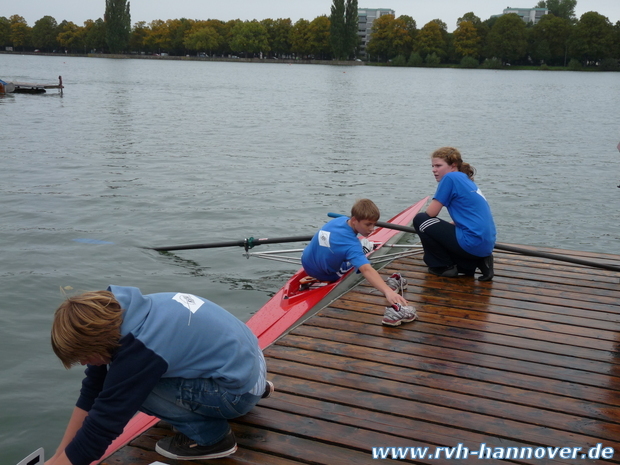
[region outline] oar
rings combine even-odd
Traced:
[[[494,249],[508,251],[525,255],[551,259],[554,260],[563,261],[603,269],[620,272],[620,266],[606,264],[560,255],[544,252],[534,251],[496,242]],[[378,221],[376,225],[380,227],[393,229],[416,234],[416,230],[412,227],[403,226],[391,223]],[[333,218],[340,217],[345,215],[334,213],[328,213],[328,216]]]
[[[270,238],[266,238],[256,239],[252,237],[241,240],[224,242],[199,244],[187,245],[167,246],[149,248],[149,249],[159,251],[169,251],[195,249],[231,247],[244,247],[246,251],[256,246],[263,244],[270,244],[296,242],[301,242],[310,241],[314,236],[292,236],[294,237]]]

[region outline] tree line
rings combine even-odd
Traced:
[[[541,0],[536,7],[548,8],[549,12],[536,24],[526,23],[516,14],[496,15],[484,21],[470,11],[458,19],[454,33],[447,32],[447,25],[439,19],[432,20],[419,29],[411,16],[384,15],[374,21],[370,38],[364,50],[357,34],[357,0],[333,0],[331,14],[319,16],[311,21],[301,19],[295,22],[285,18],[244,21],[198,20],[184,19],[141,21],[130,27],[129,4],[124,0],[106,0],[106,11],[103,19],[87,20],[82,27],[67,21],[58,22],[51,16],[43,16],[31,28],[21,16],[0,17],[0,48],[11,47],[17,51],[29,51],[82,53],[97,52],[184,55],[235,56],[270,58],[311,58],[325,60],[335,59],[346,60],[362,56],[367,61],[400,66],[438,66],[442,64],[455,64],[464,67],[500,67],[508,65],[565,66],[575,69],[585,66],[597,66],[601,69],[618,70],[620,57],[620,20],[614,25],[605,16],[593,11],[585,13],[578,19],[574,15],[576,0]]]
[[[403,66],[437,66],[443,63],[458,64],[463,67],[475,67],[482,66],[496,68],[508,65],[556,66],[577,69],[587,66],[594,66],[608,70],[620,70],[620,20],[613,26],[606,16],[593,11],[585,13],[577,20],[574,16],[574,8],[551,10],[535,24],[527,23],[516,13],[495,16],[483,21],[472,12],[468,12],[457,20],[457,26],[453,33],[448,33],[446,24],[438,19],[431,21],[418,30],[414,19],[408,16],[395,17],[391,15],[382,16],[374,22],[372,37],[367,46],[368,55],[378,61],[384,61]],[[562,4],[568,2],[576,4],[575,0],[552,1],[538,3],[543,7],[548,3]]]

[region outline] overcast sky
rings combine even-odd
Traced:
[[[227,21],[232,19],[251,20],[289,18],[294,22],[302,18],[310,21],[318,16],[330,14],[331,0],[195,0],[130,0],[131,25],[141,21],[150,22],[157,19],[163,20],[184,18],[193,19],[216,19]],[[405,14],[415,18],[418,29],[433,19],[440,19],[446,23],[451,33],[455,28],[457,19],[465,13],[472,12],[484,21],[492,15],[501,13],[505,7],[534,7],[539,0],[518,0],[517,4],[509,0],[358,0],[359,8],[387,8],[395,10],[397,16]],[[80,26],[88,19],[102,18],[105,10],[105,0],[22,0],[15,2],[4,0],[0,3],[0,16],[9,17],[15,14],[22,16],[30,26],[44,16],[53,16],[59,24],[63,20],[71,21]],[[620,20],[620,0],[578,0],[576,10],[577,18],[587,11],[595,11],[605,16],[614,24]]]

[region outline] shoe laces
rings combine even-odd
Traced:
[[[395,311],[400,313],[402,309],[402,305],[398,303],[395,303],[390,306],[395,310]]]
[[[196,442],[189,437],[182,433],[177,433],[173,438],[171,442],[171,445],[180,446],[185,446],[194,447],[198,445]]]
[[[395,273],[390,276],[389,280],[390,282],[395,288],[393,288],[394,291],[401,294],[402,295],[404,290],[403,287],[403,280],[402,276],[398,273]]]

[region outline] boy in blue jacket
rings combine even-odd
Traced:
[[[136,412],[140,411],[167,421],[176,428],[178,434],[159,440],[155,450],[166,457],[179,460],[223,458],[237,451],[236,441],[227,420],[244,415],[273,390],[273,385],[266,380],[266,365],[256,337],[244,323],[219,306],[203,298],[183,293],[163,293],[144,295],[135,287],[110,286],[106,291],[87,292],[64,301],[55,313],[52,329],[52,348],[67,369],[76,364],[87,365],[79,398],[59,447],[46,465],[87,465],[100,458]]]

